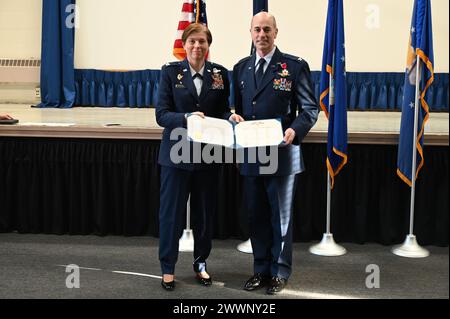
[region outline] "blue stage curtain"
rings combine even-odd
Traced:
[[[76,106],[83,106],[120,107],[143,108],[154,107],[157,103],[157,94],[160,70],[145,70],[125,72],[115,72],[87,69],[75,69],[75,76]]]
[[[404,73],[381,72],[379,73],[357,72],[347,72],[347,100],[348,98],[347,106],[349,110],[355,110],[400,111],[401,109],[403,95]],[[431,111],[444,111],[448,112],[449,108],[448,92],[449,90],[449,73],[439,73],[435,75],[435,79],[427,93],[427,101],[430,107]],[[315,71],[311,73],[316,95],[319,100],[320,92],[319,86],[320,76],[320,72]]]
[[[449,112],[449,73],[435,73],[435,79],[433,83],[429,88],[427,94],[427,98],[429,98],[429,103],[431,110],[436,110]]]
[[[75,69],[75,76],[76,106],[83,106],[120,107],[143,108],[154,107],[157,103],[157,93],[160,74],[160,70],[144,70],[125,72],[116,72],[88,69]]]
[[[41,77],[40,82],[42,100],[38,107],[52,107],[69,108],[73,106],[75,101],[74,62],[74,27],[66,26],[66,19],[69,23],[73,23],[73,19],[69,16],[74,14],[74,10],[69,6],[75,4],[75,0],[43,0],[43,10],[41,66]]]
[[[113,72],[97,70],[75,69],[76,106],[83,106],[122,107],[145,108],[157,106],[158,87],[160,70],[146,70],[126,72]],[[348,100],[348,110],[355,110],[400,111],[403,94],[404,73],[357,73],[347,72],[348,88],[347,96]],[[427,93],[427,98],[431,111],[448,111],[449,74],[445,73],[435,74],[435,80]],[[313,71],[312,78],[316,96],[319,100],[320,91],[319,87],[320,72]],[[234,105],[233,92],[234,88],[231,82],[230,105]],[[232,72],[229,70],[229,78],[232,79]]]

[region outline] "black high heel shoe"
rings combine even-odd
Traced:
[[[161,285],[166,291],[173,291],[175,288],[175,281],[173,280],[169,282],[164,282],[164,281],[162,278]]]
[[[212,281],[211,277],[207,278],[203,278],[199,273],[196,273],[196,279],[198,283],[204,286],[210,286],[212,285]]]

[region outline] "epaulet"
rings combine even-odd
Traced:
[[[182,61],[176,61],[172,62],[169,62],[164,65],[164,67],[172,67],[176,66],[176,67],[180,66],[181,62]]]
[[[283,57],[288,59],[291,60],[300,62],[304,60],[300,57],[292,55],[285,53],[283,53]]]
[[[217,63],[211,62],[211,65],[213,68],[224,69],[226,68],[224,66]]]
[[[248,56],[244,58],[239,61],[236,65],[238,65],[247,61],[252,57],[250,56]]]

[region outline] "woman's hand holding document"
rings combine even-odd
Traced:
[[[269,146],[280,145],[283,141],[283,132],[280,120],[275,119],[248,121],[237,123],[210,117],[188,116],[187,120],[188,136],[192,141],[201,143],[219,145],[231,148],[243,148]]]

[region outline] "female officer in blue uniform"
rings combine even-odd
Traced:
[[[158,161],[161,166],[160,205],[159,217],[160,223],[160,233],[159,256],[163,278],[161,284],[164,289],[171,290],[175,289],[174,271],[178,256],[179,240],[182,233],[187,202],[190,193],[191,214],[194,238],[194,258],[193,267],[197,281],[202,285],[207,286],[211,285],[212,281],[206,269],[206,260],[211,250],[212,220],[216,206],[217,180],[217,168],[215,164],[196,163],[192,162],[192,143],[187,141],[186,134],[178,134],[182,128],[186,128],[186,119],[188,115],[204,117],[205,116],[239,121],[241,117],[230,112],[228,100],[229,96],[229,82],[227,69],[218,64],[210,63],[206,59],[212,39],[211,33],[205,25],[193,23],[184,30],[182,37],[183,46],[187,56],[183,61],[169,63],[162,67],[156,111],[156,119],[158,124],[164,128]],[[182,143],[189,143],[190,152],[189,156],[191,160],[179,162],[171,158],[171,150],[173,146]],[[171,132],[176,137],[171,139]]]

